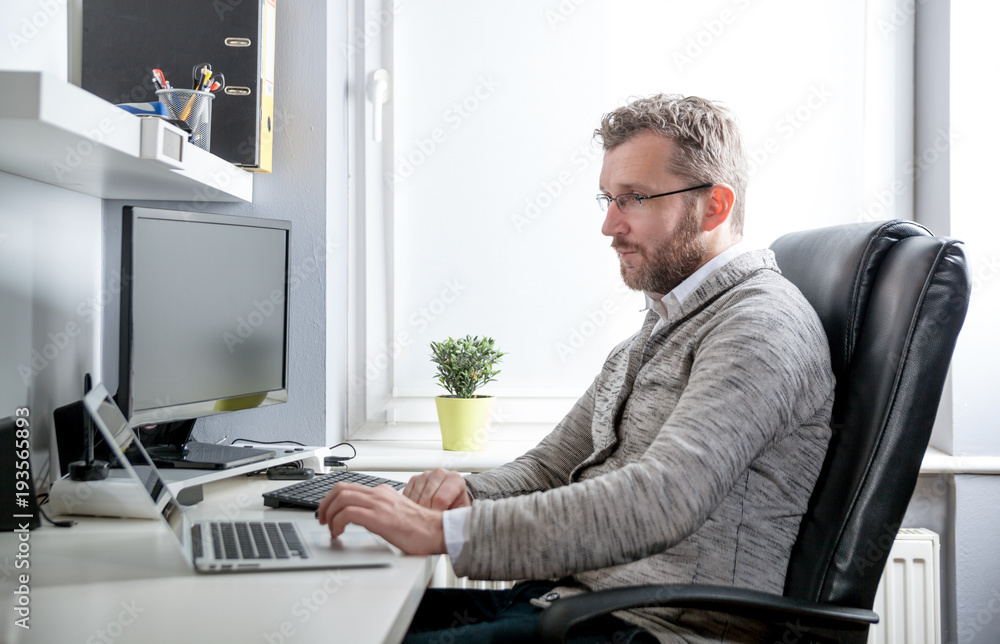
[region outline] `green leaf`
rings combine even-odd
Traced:
[[[490,382],[500,373],[494,366],[505,354],[495,349],[493,338],[467,335],[457,340],[450,337],[442,342],[429,342],[432,354],[431,359],[437,366],[436,379],[451,395],[463,398],[471,398],[475,396],[475,391]]]

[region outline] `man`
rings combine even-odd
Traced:
[[[540,611],[559,598],[583,592],[647,583],[729,584],[781,594],[789,554],[827,448],[834,385],[826,336],[814,311],[795,287],[781,277],[771,252],[741,246],[746,165],[739,129],[727,110],[701,98],[660,95],[635,101],[606,115],[597,133],[605,148],[598,201],[608,211],[602,229],[619,255],[622,278],[630,288],[645,291],[649,310],[641,330],[612,351],[595,381],[570,412],[535,449],[499,469],[466,477],[439,469],[413,478],[401,496],[390,489],[339,485],[322,501],[320,518],[337,537],[348,522],[363,525],[411,554],[449,553],[456,573],[479,579],[532,579],[504,594],[467,591],[427,591],[406,641],[517,641],[531,633]],[[588,641],[695,641],[756,641],[750,623],[713,613],[649,607],[620,612],[587,624]]]

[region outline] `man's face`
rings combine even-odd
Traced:
[[[603,234],[612,238],[612,246],[619,254],[621,273],[625,283],[630,289],[666,294],[696,270],[703,262],[708,246],[703,234],[700,201],[688,208],[685,193],[646,200],[624,214],[613,200],[609,206],[602,229]],[[614,197],[628,193],[651,195],[687,188],[691,182],[667,171],[667,163],[674,153],[674,141],[652,132],[645,132],[605,152],[599,190]]]

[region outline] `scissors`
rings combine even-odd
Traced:
[[[224,74],[220,73],[218,74],[214,74],[210,77],[209,81],[209,85],[207,86],[207,90],[213,92],[225,88],[225,78]]]
[[[195,65],[192,70],[192,89],[201,91],[208,78],[210,78],[212,74],[212,69],[209,63]]]

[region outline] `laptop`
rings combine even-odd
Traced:
[[[192,520],[166,484],[152,460],[104,386],[99,384],[84,397],[84,405],[98,432],[95,442],[102,437],[126,474],[119,478],[133,484],[142,502],[148,502],[149,514],[164,522],[181,552],[197,572],[222,573],[329,568],[391,566],[398,555],[382,539],[362,528],[352,525],[336,540],[331,539],[328,528],[320,525],[316,518],[238,521],[223,520],[211,521]]]

